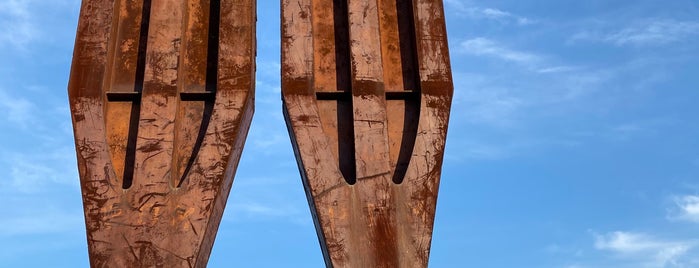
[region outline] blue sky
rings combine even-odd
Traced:
[[[445,0],[455,87],[455,95],[435,227],[430,267],[580,268],[587,267],[699,267],[699,59],[699,3],[694,0],[616,0],[561,1]],[[0,0],[0,146],[0,267],[88,267],[88,258],[66,89],[80,0]],[[281,112],[279,80],[279,4],[275,1],[259,1],[257,95],[256,114],[208,267],[324,267],[321,254]]]

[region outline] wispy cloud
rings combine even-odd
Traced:
[[[7,45],[20,46],[34,39],[37,33],[36,26],[32,23],[29,6],[30,1],[26,0],[4,0],[0,2],[0,29],[4,29],[0,33],[0,46]]]
[[[509,12],[508,12],[493,8],[487,8],[479,9],[477,8],[472,11],[475,14],[480,14],[487,18],[491,19],[500,20],[508,20],[517,22],[517,24],[524,25],[533,24],[534,22],[533,20],[525,17],[515,15]]]
[[[570,135],[580,138],[590,138],[599,139],[616,142],[631,142],[640,139],[648,139],[658,135],[665,129],[672,127],[679,123],[669,118],[659,117],[657,118],[649,118],[644,120],[632,121],[608,124],[601,124],[593,131],[582,131],[569,133]]]
[[[699,223],[699,196],[695,195],[686,195],[684,196],[678,196],[673,198],[674,200],[675,206],[672,210],[671,208],[669,217],[672,219],[686,220],[692,222]]]
[[[694,241],[686,240],[662,240],[643,233],[617,231],[604,234],[595,234],[595,240],[594,247],[598,250],[612,253],[626,262],[636,267],[655,267],[659,268],[666,267],[685,267],[692,257],[688,253],[698,244]]]
[[[685,40],[693,36],[699,35],[699,22],[695,21],[680,21],[669,19],[659,19],[655,20],[650,20],[638,21],[627,27],[622,29],[602,31],[588,30],[582,31],[572,36],[570,40],[574,42],[577,41],[590,41],[611,43],[617,46],[624,46],[628,45],[639,46],[662,45]]]
[[[445,0],[447,5],[457,11],[459,16],[467,17],[472,19],[489,20],[497,21],[503,23],[515,23],[519,25],[527,25],[535,23],[535,20],[495,8],[485,8],[472,6],[468,1],[458,0]]]
[[[289,137],[282,132],[282,134],[276,134],[264,133],[266,134],[259,133],[258,138],[251,138],[251,141],[256,148],[261,151],[265,154],[275,154],[279,151],[273,149],[280,149],[279,146],[287,150],[287,146],[283,146],[289,143]],[[279,129],[282,131],[284,129]]]
[[[69,42],[73,40],[75,27],[72,21],[76,12],[80,10],[81,1],[51,0],[0,0],[0,47],[1,48],[11,47],[14,51],[28,51],[27,45],[42,42],[54,42],[61,38],[65,42]],[[72,19],[66,20],[57,20],[58,17]]]
[[[277,78],[281,71],[281,63],[277,60],[271,60],[262,58],[257,60],[256,70],[258,75],[265,78],[274,80],[278,80]]]
[[[9,190],[24,193],[32,193],[41,192],[53,186],[58,185],[72,186],[77,190],[79,182],[75,161],[75,152],[72,146],[65,146],[48,151],[4,152],[0,152],[0,168],[6,171],[4,175],[6,178],[0,181],[0,187]]]
[[[544,67],[537,70],[538,73],[546,74],[553,73],[562,73],[576,71],[581,69],[580,67],[572,66],[552,66],[550,67]]]
[[[464,110],[460,111],[463,120],[500,127],[505,126],[511,126],[511,123],[520,122],[535,115],[532,112],[545,106],[549,109],[565,104],[566,109],[576,108],[570,103],[577,103],[583,98],[589,97],[602,88],[613,76],[609,70],[579,70],[553,75],[541,74],[537,76],[530,75],[530,68],[536,70],[536,66],[525,66],[525,72],[521,74],[502,74],[486,75],[478,73],[455,73],[454,77],[455,87],[463,90],[455,91],[455,103]],[[527,77],[522,77],[518,75],[527,75]]]
[[[454,105],[460,115],[463,121],[474,123],[501,127],[511,125],[520,111],[530,105],[529,100],[522,96],[509,85],[505,83],[497,77],[488,76],[478,73],[456,72],[454,76],[455,87],[463,90],[456,90],[454,94]]]
[[[475,55],[492,57],[507,61],[525,64],[534,64],[539,62],[543,59],[541,56],[531,53],[515,50],[502,45],[495,41],[487,38],[478,37],[472,39],[466,40],[460,43],[460,52]]]
[[[24,127],[35,124],[36,119],[32,116],[36,113],[31,112],[37,108],[33,103],[23,97],[10,95],[0,87],[0,118],[3,118],[9,122]]]
[[[26,89],[15,92],[4,91],[0,86],[0,121],[3,125],[7,143],[0,151],[0,170],[4,170],[0,178],[0,192],[5,193],[12,191],[20,193],[40,193],[59,185],[77,188],[78,182],[75,160],[75,150],[72,143],[72,131],[70,127],[69,112],[66,104],[55,105],[50,103],[50,96],[43,99],[46,103],[39,104],[18,93],[27,93]]]
[[[678,238],[670,238],[657,235],[657,227],[655,234],[635,231],[616,231],[604,233],[589,231],[594,240],[592,247],[595,251],[589,251],[585,260],[575,264],[581,267],[648,268],[676,268],[699,267],[699,240],[694,236],[685,235]],[[673,210],[670,220],[681,219],[699,223],[699,195],[686,195],[673,197],[677,211]],[[558,253],[556,244],[553,253]],[[572,257],[571,252],[563,252]],[[576,254],[575,259],[581,260]]]
[[[287,205],[275,204],[264,204],[260,202],[248,201],[244,202],[235,202],[231,204],[232,206],[233,214],[238,215],[245,215],[251,217],[262,217],[273,218],[288,217],[293,216],[300,213],[296,208]]]
[[[310,224],[310,219],[308,213],[307,204],[286,196],[282,198],[278,196],[274,197],[266,194],[259,195],[254,198],[245,197],[241,198],[233,194],[228,203],[224,218],[231,222],[268,222],[283,221],[303,225]],[[283,192],[280,188],[276,194]]]
[[[538,124],[553,118],[561,119],[578,116],[583,113],[604,114],[615,108],[609,99],[624,98],[630,92],[643,90],[657,85],[653,83],[638,84],[650,75],[640,76],[641,73],[649,73],[647,67],[658,65],[627,63],[612,66],[576,67],[557,57],[516,49],[491,39],[480,37],[460,42],[454,49],[456,57],[461,57],[463,62],[478,62],[470,72],[456,71],[454,75],[455,91],[455,114],[460,114],[460,120],[454,124],[466,124],[470,127],[479,127],[495,135],[467,134],[468,142],[459,142],[451,144],[460,147],[458,154],[448,155],[453,161],[486,160],[499,160],[543,151],[553,148],[570,148],[599,141],[600,139],[626,142],[651,136],[668,123],[643,120],[628,120],[619,122],[567,125],[559,129],[541,129]],[[496,64],[482,64],[483,59]]]
[[[297,223],[301,222],[306,223],[307,203],[306,204],[305,194],[300,186],[301,183],[297,173],[293,174],[276,174],[276,176],[270,177],[247,176],[243,174],[237,176],[234,184],[226,211],[226,218],[235,221],[251,221],[255,222],[262,221],[273,221],[282,220]],[[264,161],[268,166],[266,167],[268,171],[278,169],[277,165],[269,165],[268,161]],[[299,190],[297,191],[290,191],[291,188]]]
[[[537,73],[544,74],[555,74],[572,72],[581,70],[583,68],[574,66],[552,64],[548,56],[531,52],[515,49],[491,39],[482,37],[478,37],[462,41],[459,45],[457,52],[467,54],[478,56],[488,57],[504,61],[521,65]]]
[[[515,118],[517,113],[531,104],[528,100],[504,88],[493,86],[485,86],[480,88],[474,88],[465,92],[461,93],[459,97],[462,98],[466,108],[463,118],[469,121],[479,123],[484,123],[497,126],[509,126]]]

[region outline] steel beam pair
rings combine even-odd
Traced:
[[[91,267],[205,267],[208,260],[252,118],[254,107],[256,3],[252,0],[83,0],[69,85],[69,93],[84,206]],[[282,0],[282,94],[284,113],[327,267],[427,267],[437,195],[453,88],[447,46],[442,0]]]

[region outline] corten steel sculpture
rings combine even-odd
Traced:
[[[246,0],[83,0],[77,34],[69,90],[87,230],[88,245],[91,267],[205,267],[214,241],[253,114],[256,2]]]
[[[442,0],[282,0],[282,92],[285,115],[327,267],[427,267],[450,107],[453,92]]]

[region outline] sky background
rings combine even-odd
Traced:
[[[579,268],[588,267],[699,267],[699,46],[699,3],[695,0],[591,0],[581,1],[559,0],[509,1],[498,0],[445,0],[455,92],[429,267]],[[80,0],[0,0],[0,239],[0,267],[88,267],[87,245],[66,90]],[[279,2],[263,0],[258,2],[258,56],[256,112],[208,267],[323,267],[323,260],[281,111],[279,67]]]

